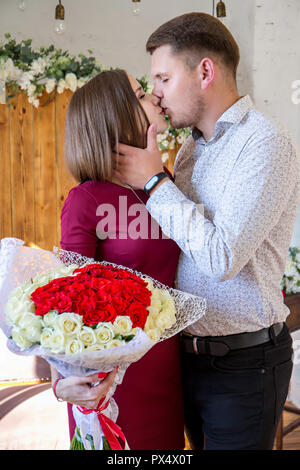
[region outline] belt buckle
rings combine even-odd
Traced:
[[[193,350],[196,355],[200,355],[199,354],[197,346],[197,339],[198,339],[195,335],[193,338]]]

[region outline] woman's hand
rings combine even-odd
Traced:
[[[70,376],[59,380],[56,386],[56,393],[57,397],[70,403],[90,409],[96,409],[100,400],[106,396],[115,379],[117,369],[116,367],[113,371],[109,372],[107,376],[98,385],[94,386],[91,384],[99,382],[98,372],[90,376],[82,377]]]

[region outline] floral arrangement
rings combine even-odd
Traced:
[[[73,354],[110,348],[124,345],[136,336],[137,328],[142,328],[152,341],[159,340],[164,330],[175,324],[175,306],[170,293],[154,287],[150,279],[144,280],[135,274],[115,267],[98,264],[88,264],[83,267],[72,265],[39,276],[22,284],[12,291],[5,308],[8,325],[12,326],[12,339],[22,351],[36,343],[55,353]]]
[[[6,99],[8,103],[15,93],[20,91],[27,95],[29,101],[37,109],[40,105],[40,98],[45,91],[49,96],[53,92],[62,93],[67,90],[75,91],[100,72],[109,68],[98,63],[95,58],[91,49],[88,50],[89,57],[80,52],[77,57],[70,55],[68,51],[55,48],[53,44],[48,47],[33,48],[31,39],[23,40],[19,43],[6,32],[5,37],[6,41],[0,42],[0,85],[8,86],[9,93]],[[166,132],[158,136],[158,143],[160,150],[166,152],[161,155],[164,162],[168,159],[167,149],[175,149],[176,144],[181,145],[191,132],[191,128],[183,129],[173,129],[169,122],[169,127]],[[146,92],[152,92],[152,87],[147,76],[145,74],[139,81]]]
[[[56,49],[53,44],[48,47],[41,47],[37,50],[32,48],[32,39],[22,40],[19,44],[6,32],[5,37],[6,41],[0,43],[0,81],[9,86],[10,93],[7,98],[11,98],[15,93],[21,90],[28,96],[28,101],[38,108],[40,104],[39,98],[45,91],[49,94],[56,89],[57,93],[62,93],[66,89],[74,91],[103,70],[106,68],[100,66],[92,55],[92,50],[88,50],[90,56],[88,57],[81,53],[76,57],[61,49]]]
[[[286,295],[300,293],[300,250],[296,247],[289,247],[289,253],[284,274],[281,281],[281,287],[284,294]]]
[[[53,252],[23,246],[24,241],[13,238],[1,239],[0,250],[0,326],[8,340],[7,345],[11,352],[21,355],[43,356],[63,377],[74,376],[85,376],[97,373],[100,381],[112,370],[117,369],[114,384],[95,409],[88,409],[74,404],[72,409],[76,425],[76,432],[70,449],[104,450],[108,449],[117,450],[128,449],[126,438],[117,424],[118,406],[113,398],[117,385],[121,383],[128,367],[143,357],[158,342],[172,337],[203,316],[206,309],[205,299],[166,286],[145,274],[104,261],[99,262],[91,258],[87,258],[77,253],[55,248]]]

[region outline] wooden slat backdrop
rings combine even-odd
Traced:
[[[1,205],[0,220],[0,239],[6,237],[17,237],[27,242],[31,242],[44,249],[51,250],[60,244],[60,214],[63,203],[69,191],[76,183],[66,169],[64,162],[64,124],[66,110],[72,94],[69,90],[60,95],[58,94],[44,107],[34,108],[28,101],[27,97],[21,93],[17,93],[11,102],[11,106],[0,104],[0,135],[1,177],[0,200]],[[41,99],[41,105],[49,99],[49,95],[45,94]]]
[[[28,101],[27,97],[21,93],[16,94],[10,105],[0,103],[0,156],[1,160],[0,211],[0,239],[6,237],[18,237],[27,243],[31,242],[43,249],[52,250],[54,246],[60,246],[60,216],[62,207],[70,189],[77,184],[70,175],[64,163],[64,132],[66,111],[72,94],[71,90],[57,95],[44,107],[41,105],[50,99],[46,92],[40,99],[41,104],[39,108],[34,108]],[[170,149],[168,162],[166,166],[172,172],[176,151]]]

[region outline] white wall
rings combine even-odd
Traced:
[[[292,84],[300,78],[300,0],[256,0],[255,17],[255,34],[253,70],[253,97],[257,106],[274,121],[281,122],[290,132],[298,148],[300,147],[300,104],[293,103],[292,98],[293,91]],[[300,247],[300,207],[291,244]]]
[[[89,48],[93,49],[95,57],[104,65],[125,68],[138,78],[150,71],[150,57],[145,51],[145,44],[148,37],[159,25],[175,16],[192,11],[201,11],[212,13],[213,0],[141,0],[141,14],[136,18],[131,11],[131,0],[62,0],[66,10],[67,33],[63,36],[57,36],[53,31],[54,13],[57,0],[26,0],[27,8],[22,13],[18,8],[19,0],[0,0],[0,41],[5,32],[9,32],[17,39],[32,38],[34,46],[53,44],[74,54],[81,52],[86,53]],[[227,15],[223,22],[229,27],[239,44],[241,52],[241,61],[238,73],[238,82],[240,95],[249,93],[260,110],[289,129],[296,143],[300,148],[300,105],[292,104],[292,82],[300,79],[300,0],[225,0]],[[299,214],[292,243],[300,246],[300,212]]]

